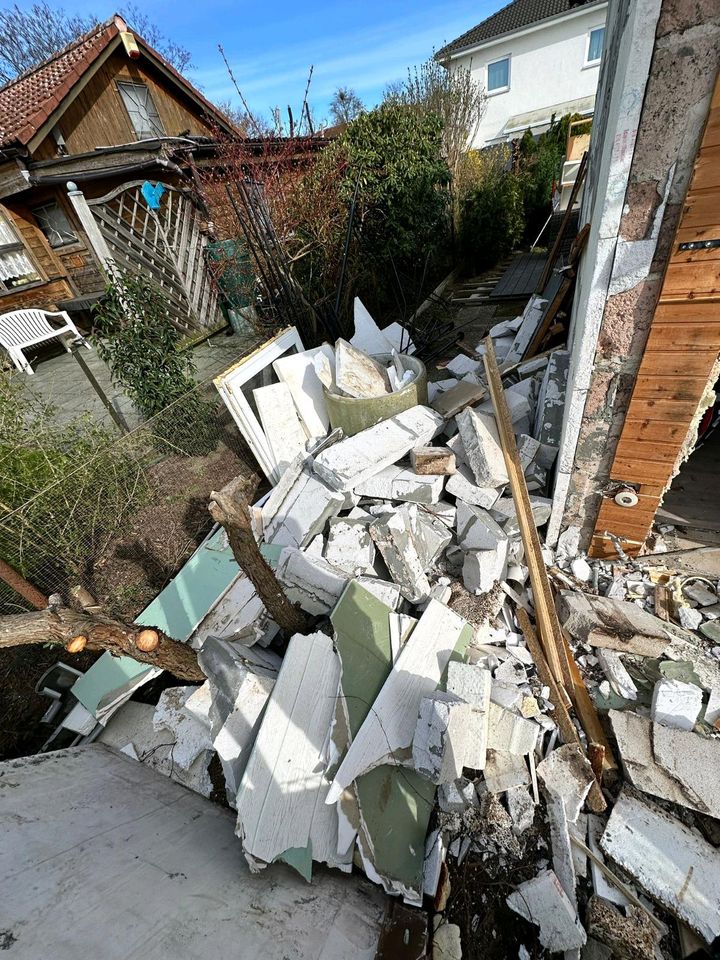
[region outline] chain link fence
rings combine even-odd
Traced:
[[[73,586],[82,586],[112,615],[132,619],[150,602],[182,566],[213,525],[207,508],[210,493],[243,472],[253,483],[257,466],[210,378],[133,431],[112,441],[107,431],[101,435],[105,441],[76,463],[62,463],[62,476],[14,509],[3,511],[0,496],[0,557],[46,596],[55,592],[67,597]],[[18,613],[30,606],[14,590],[0,580],[0,614]],[[57,451],[40,448],[35,455],[51,459]]]

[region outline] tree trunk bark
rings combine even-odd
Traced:
[[[226,531],[236,561],[254,585],[270,616],[285,633],[305,633],[309,629],[311,621],[307,615],[288,600],[274,573],[261,554],[251,527],[249,507],[240,490],[242,479],[238,477],[225,486],[220,492],[211,492],[209,510],[214,520],[222,525]]]
[[[108,651],[117,656],[126,655],[138,661],[167,671],[179,679],[202,683],[206,678],[198,664],[195,651],[185,644],[175,641],[158,631],[158,643],[154,650],[146,653],[137,646],[136,640],[143,631],[147,632],[147,628],[123,623],[102,615],[81,612],[65,607],[54,607],[40,611],[0,617],[0,649],[13,646],[42,643],[50,643],[64,646],[80,637],[88,639],[83,649]]]

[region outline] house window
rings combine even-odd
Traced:
[[[33,210],[33,214],[41,230],[47,239],[51,247],[58,248],[68,244],[76,243],[78,239],[63,209],[56,202],[50,202]]]
[[[605,27],[600,27],[590,31],[588,37],[588,42],[586,64],[591,65],[598,64],[601,60],[603,51]]]
[[[506,57],[487,64],[487,89],[488,93],[499,93],[508,90],[510,85],[510,58]]]
[[[41,280],[41,278],[27,254],[14,229],[4,215],[0,214],[0,291],[12,289]]]
[[[163,136],[165,132],[155,105],[148,89],[144,84],[131,82],[118,82],[118,88],[131,121],[136,137],[140,140]]]

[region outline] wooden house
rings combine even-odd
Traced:
[[[192,176],[193,164],[209,162],[217,136],[237,136],[237,131],[219,111],[117,15],[0,89],[0,313],[27,307],[68,310],[81,326],[87,326],[89,306],[101,295],[107,281],[106,264],[109,258],[121,267],[147,271],[166,293],[171,312],[189,331],[215,329],[223,320],[215,288],[204,261],[206,214],[198,204]]]

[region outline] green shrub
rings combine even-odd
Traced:
[[[465,269],[471,272],[477,272],[486,269],[509,254],[521,241],[524,229],[522,191],[522,184],[515,175],[503,169],[490,169],[479,184],[469,189],[461,201],[461,212],[459,242],[461,259]]]
[[[166,308],[164,294],[144,276],[119,272],[106,290],[106,296],[94,307],[94,341],[100,356],[109,366],[114,384],[120,384],[145,419],[156,418],[150,426],[164,451],[193,455],[209,453],[217,444],[217,431],[214,427],[214,407],[194,393],[194,362],[190,352],[181,350],[183,335],[174,325]]]
[[[418,284],[449,251],[449,168],[443,156],[441,120],[433,114],[423,114],[404,105],[388,103],[358,117],[332,145],[325,149],[310,171],[298,182],[294,197],[294,241],[301,254],[294,269],[310,302],[331,301],[339,278],[350,206],[358,183],[357,204],[345,280],[344,301],[346,308],[354,294],[360,294],[371,309],[381,314],[405,299],[411,302],[418,294]]]
[[[21,375],[0,372],[0,557],[46,592],[63,589],[69,578],[80,578],[89,561],[116,533],[123,520],[145,502],[147,483],[142,465],[115,443],[118,436],[84,416],[64,426],[56,422],[54,407],[39,400],[26,388]]]

